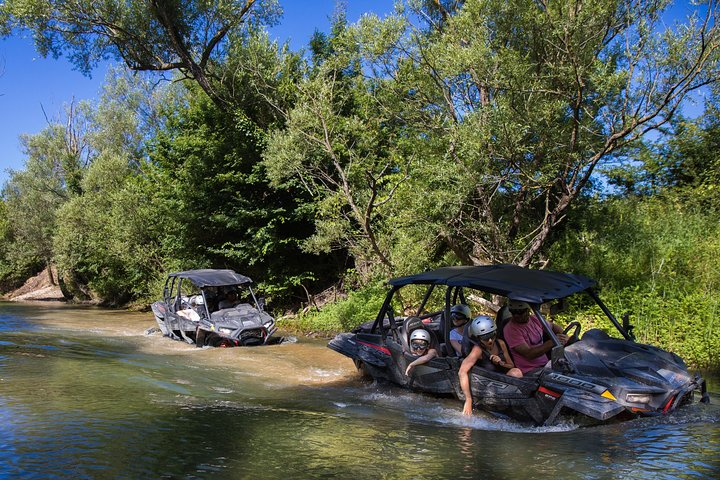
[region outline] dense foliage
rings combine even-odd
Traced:
[[[551,253],[553,268],[586,274],[601,281],[601,297],[617,315],[629,313],[638,338],[642,342],[661,345],[704,366],[720,364],[718,328],[715,318],[719,305],[716,293],[720,287],[720,269],[714,260],[720,252],[720,244],[715,240],[720,234],[720,219],[716,213],[687,204],[673,191],[649,198],[614,198],[588,204],[572,222],[572,227],[555,244]],[[582,307],[572,313],[588,327],[594,315],[601,316],[600,311],[586,313]]]
[[[276,308],[319,310],[296,321],[305,329],[340,330],[371,319],[383,296],[382,279],[439,265],[502,262],[585,273],[600,280],[607,302],[619,311],[631,310],[640,338],[682,353],[699,365],[718,365],[714,293],[720,281],[714,262],[718,248],[718,66],[720,42],[717,4],[701,1],[690,17],[668,23],[666,1],[632,0],[529,2],[521,0],[407,1],[384,19],[369,14],[351,26],[339,12],[329,33],[315,33],[306,56],[270,41],[263,28],[277,20],[277,1],[216,2],[126,2],[120,5],[34,0],[13,0],[0,4],[0,35],[31,30],[42,54],[68,55],[77,67],[89,72],[96,60],[110,55],[122,59],[130,70],[174,71],[172,84],[120,71],[110,73],[104,94],[97,104],[72,104],[42,132],[24,136],[26,168],[11,173],[0,202],[0,286],[7,291],[35,271],[55,264],[67,297],[115,305],[142,304],[157,296],[167,271],[199,267],[234,268],[257,280]],[[696,92],[707,93],[702,113],[693,119],[679,115]],[[316,295],[330,287],[343,289],[345,300],[323,308]],[[594,313],[577,304],[569,314],[591,325]]]

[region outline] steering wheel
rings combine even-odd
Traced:
[[[563,333],[569,336],[566,346],[571,345],[579,340],[579,335],[581,330],[581,326],[579,322],[575,321],[569,323],[563,331]],[[574,329],[573,333],[570,335],[567,334]]]

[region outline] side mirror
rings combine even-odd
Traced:
[[[556,315],[560,313],[566,309],[566,303],[564,298],[562,299],[561,299],[557,302],[551,305],[550,310],[550,315],[551,317]]]
[[[629,318],[631,314],[631,312],[625,312],[622,316],[622,324],[623,328],[627,333],[632,340],[635,340],[635,336],[633,332],[634,326],[630,324]]]
[[[264,296],[260,296],[257,300],[258,306],[260,310],[264,310],[266,306],[266,300]]]

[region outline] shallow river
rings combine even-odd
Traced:
[[[578,428],[572,424],[549,428],[531,428],[482,414],[463,418],[459,402],[366,383],[357,376],[351,361],[325,347],[326,341],[301,339],[296,343],[256,348],[200,349],[144,332],[155,324],[152,315],[47,304],[24,305],[0,303],[0,478],[173,478],[233,479],[238,478],[452,478],[515,479],[538,478],[720,478],[720,389],[716,378],[710,385],[712,405],[694,405],[672,416],[591,428]]]

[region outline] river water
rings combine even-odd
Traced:
[[[637,420],[608,426],[581,429],[571,424],[548,428],[532,428],[483,414],[463,418],[459,401],[416,394],[360,380],[350,360],[326,348],[326,341],[301,339],[296,343],[257,348],[201,349],[144,332],[155,324],[151,314],[73,307],[57,304],[0,304],[0,478],[114,479],[118,478],[221,479],[266,478],[443,478],[524,479],[528,478],[637,479],[720,478],[720,398],[717,378],[710,385],[712,405],[693,405],[669,417]]]

